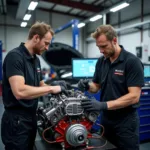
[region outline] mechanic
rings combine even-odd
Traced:
[[[49,93],[54,93],[54,94],[62,92],[66,89],[61,85],[54,86],[46,85],[42,79],[41,68],[39,58],[35,55],[41,55],[46,49],[47,51],[51,41],[54,34],[53,30],[52,30],[51,26],[43,22],[37,22],[30,28],[29,32],[28,39],[25,43],[21,43],[20,46],[15,48],[9,52],[5,58],[3,66],[3,91],[2,91],[5,110],[2,118],[1,131],[2,140],[5,146],[5,150],[33,150],[36,133],[37,130],[36,111],[38,103],[38,98],[45,95]]]
[[[80,80],[77,87],[81,90],[87,90],[92,93],[97,93],[101,88],[101,97],[100,102],[95,100],[89,100],[82,101],[82,106],[88,111],[101,111],[101,123],[105,128],[105,132],[104,136],[113,144],[120,150],[139,150],[139,119],[137,109],[139,106],[139,100],[141,92],[141,88],[144,84],[143,66],[140,60],[136,56],[125,50],[123,46],[119,45],[117,39],[117,34],[114,28],[110,25],[102,25],[97,28],[95,32],[90,35],[96,40],[96,45],[99,49],[103,56],[98,59],[95,70],[94,76],[92,81],[85,79]]]

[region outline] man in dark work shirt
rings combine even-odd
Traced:
[[[5,109],[4,113],[2,118],[1,131],[2,140],[5,146],[5,150],[33,150],[34,143],[36,135],[37,128],[36,115],[36,111],[38,103],[38,97],[45,95],[49,93],[54,93],[54,94],[58,93],[63,92],[64,88],[63,86],[54,86],[46,85],[42,79],[41,68],[39,58],[35,55],[41,55],[46,49],[47,51],[51,41],[54,34],[53,30],[52,30],[51,26],[43,22],[37,22],[30,28],[29,32],[28,39],[25,43],[21,43],[20,46],[15,48],[9,52],[5,58],[3,65],[3,101]]]
[[[139,150],[139,120],[137,112],[137,108],[139,107],[139,100],[141,92],[141,88],[144,84],[143,66],[140,60],[134,55],[124,49],[124,47],[118,44],[116,30],[110,25],[103,25],[98,27],[92,35],[92,37],[96,40],[96,44],[103,56],[98,59],[94,76],[92,81],[84,80],[80,80],[78,84],[79,89],[84,90],[88,90],[89,92],[96,93],[101,89],[101,97],[100,102],[95,100],[88,100],[82,101],[82,106],[88,111],[101,111],[101,124],[105,127],[105,131],[104,136],[111,142],[118,147],[119,150]]]

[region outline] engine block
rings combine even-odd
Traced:
[[[44,140],[45,140],[49,143],[61,143],[65,148],[70,147],[74,147],[84,145],[86,144],[87,139],[92,137],[92,135],[90,132],[91,129],[93,124],[96,120],[99,114],[98,112],[85,112],[81,105],[81,100],[89,98],[83,94],[81,91],[76,90],[69,90],[71,91],[67,91],[67,93],[63,93],[54,95],[51,95],[47,96],[47,100],[44,103],[43,107],[39,107],[37,112],[38,120],[38,129],[41,129],[41,134]],[[49,139],[51,140],[46,140]]]

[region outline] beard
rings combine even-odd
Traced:
[[[113,57],[115,53],[115,49],[112,49],[110,50],[106,53],[104,53],[104,57],[107,58]]]
[[[113,49],[110,51],[109,51],[108,55],[109,57],[113,57],[115,53],[115,50]]]
[[[41,55],[45,50],[45,49],[38,47],[40,46],[35,46],[33,49],[34,54]]]
[[[111,42],[111,47],[107,54],[106,53],[106,58],[109,58],[114,56],[115,54],[116,49],[112,43]]]

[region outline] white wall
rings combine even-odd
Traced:
[[[140,46],[140,33],[138,32],[130,34],[120,36],[119,40],[121,45],[123,45],[126,50],[136,55],[136,46]]]
[[[87,56],[90,58],[97,58],[101,56],[99,55],[101,55],[99,50],[98,47],[97,48],[95,43],[89,43],[88,46]]]
[[[130,5],[130,6],[121,10],[120,12],[111,13],[109,15],[110,20],[109,20],[111,25],[112,25],[117,29],[119,25],[120,27],[120,28],[129,26],[130,25],[136,24],[141,22],[140,14],[141,12],[141,0],[134,0]],[[147,29],[143,31],[143,41],[141,44],[141,32],[137,29],[129,29],[129,30],[121,32],[121,34],[118,39],[119,43],[120,44],[124,46],[124,48],[134,54],[136,54],[136,47],[139,46],[144,45],[148,45],[148,56],[150,56],[150,29],[149,30]],[[87,42],[87,48],[86,53],[87,57],[97,57],[99,54],[100,56],[99,51],[95,44],[95,41],[90,41],[92,42]],[[148,0],[144,0],[144,20],[142,21],[149,21],[150,19],[150,1]],[[97,26],[101,25],[103,23],[99,21],[99,25],[98,22],[91,23],[89,26],[89,31],[92,32],[96,29]],[[120,20],[122,22],[124,23],[119,24],[119,13],[121,17]],[[94,27],[95,27],[95,29],[93,28]],[[96,27],[95,26],[96,25],[97,25]],[[150,26],[148,27],[150,28]],[[92,25],[93,23],[93,26]],[[87,37],[88,39],[88,36]]]

